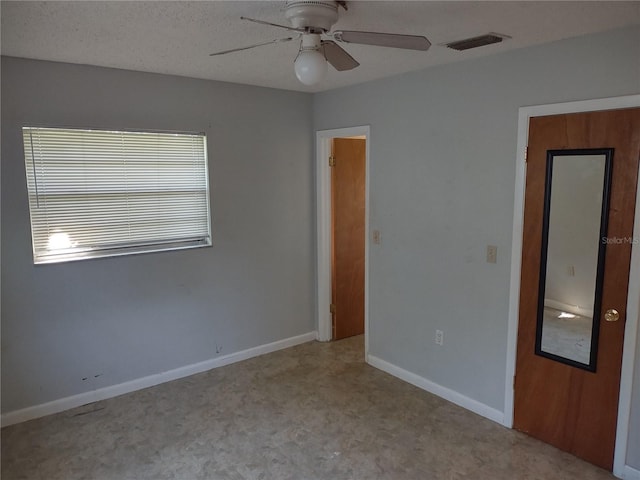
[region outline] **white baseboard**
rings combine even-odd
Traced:
[[[504,424],[504,413],[500,411],[468,397],[460,393],[440,385],[394,365],[372,355],[367,355],[367,362],[372,366],[388,373],[407,382],[475,413],[489,419],[502,425]]]
[[[317,332],[313,331],[302,335],[292,337],[229,354],[204,361],[126,382],[63,398],[42,404],[2,414],[0,421],[2,427],[49,415],[97,401],[114,397],[199,373],[297,345],[317,339]]]
[[[621,477],[624,480],[640,480],[640,470],[635,469],[627,465],[625,465],[624,470]]]
[[[571,313],[577,315],[589,317],[593,318],[593,309],[586,308],[576,305],[567,304],[553,299],[545,298],[544,301],[544,306],[565,312]]]

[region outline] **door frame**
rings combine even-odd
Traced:
[[[624,96],[572,102],[523,107],[519,108],[518,123],[516,167],[510,282],[508,328],[507,333],[507,358],[505,384],[504,425],[509,428],[513,428],[514,400],[514,379],[516,364],[516,351],[518,327],[524,210],[524,199],[526,180],[526,147],[528,143],[529,120],[531,117],[636,107],[640,107],[640,95]],[[623,352],[613,473],[620,478],[625,474],[634,364],[637,346],[638,325],[640,321],[640,246],[633,244],[632,251]],[[636,204],[633,237],[640,238],[640,186],[636,193]]]
[[[358,137],[364,136],[366,141],[365,164],[365,270],[364,301],[365,359],[368,352],[369,340],[368,333],[369,318],[368,314],[369,282],[369,176],[370,126],[356,126],[345,128],[316,131],[316,255],[317,259],[316,284],[316,317],[319,341],[331,341],[332,331],[330,307],[331,299],[331,174],[328,159],[331,154],[331,143],[333,138]]]

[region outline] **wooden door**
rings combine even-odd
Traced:
[[[521,284],[514,403],[514,428],[522,431],[606,469],[612,470],[616,430],[617,413],[631,249],[640,147],[640,108],[537,117],[530,120],[525,201]],[[612,172],[607,238],[623,239],[620,243],[607,243],[604,258],[600,319],[607,309],[614,308],[621,312],[618,322],[600,321],[596,370],[592,372],[534,354],[536,332],[547,154],[548,150],[593,149],[613,148]]]
[[[364,278],[365,250],[365,139],[334,138],[332,148],[331,188],[332,246],[332,339],[336,340],[364,333]]]

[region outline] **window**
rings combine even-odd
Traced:
[[[211,245],[206,145],[206,137],[202,134],[187,134],[24,127],[23,132],[27,185],[29,197],[34,263],[39,264],[156,251],[198,247]]]

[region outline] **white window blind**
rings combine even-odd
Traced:
[[[34,263],[47,263],[144,252],[206,246],[211,244],[206,147],[204,134],[184,134],[24,127],[23,132],[27,184],[29,199],[34,257]]]

